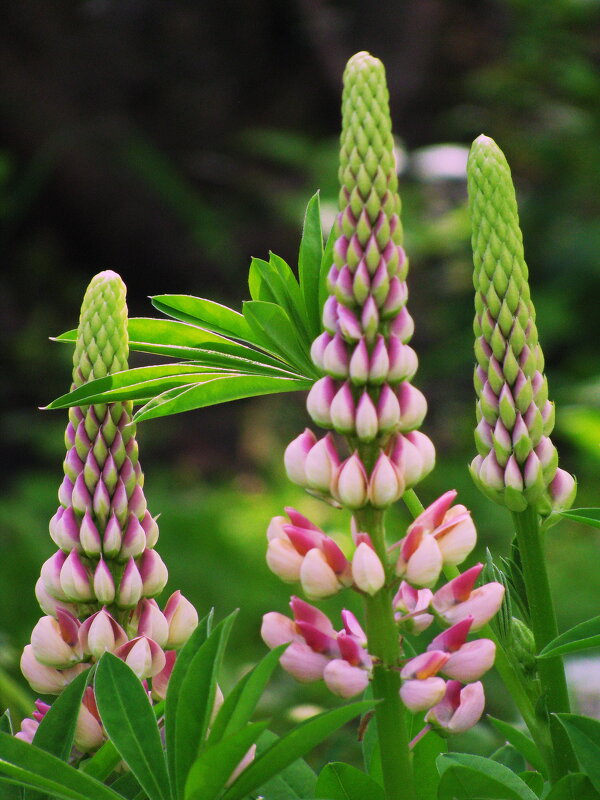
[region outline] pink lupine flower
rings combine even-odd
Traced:
[[[415,712],[431,709],[434,706],[443,698],[446,690],[446,683],[441,677],[430,677],[422,679],[411,679],[404,681],[400,689],[400,696],[404,704],[410,711]]]
[[[465,683],[476,680],[491,668],[494,662],[496,648],[494,642],[488,639],[479,639],[467,643],[466,638],[472,626],[473,617],[467,617],[434,638],[426,650],[442,650],[450,655],[441,671],[448,677]]]
[[[418,589],[403,580],[392,602],[395,613],[395,618],[401,629],[408,633],[417,634],[429,627],[433,621],[433,615],[426,613],[433,596],[431,590],[426,588]]]
[[[306,428],[305,431],[293,440],[287,447],[285,451],[284,458],[285,469],[290,480],[295,483],[303,487],[307,487],[307,482],[304,468],[306,457],[310,449],[317,441],[313,432]]]
[[[369,682],[369,675],[367,671],[361,667],[353,666],[344,659],[332,659],[326,666],[323,673],[323,677],[326,684],[332,693],[345,699],[353,697],[365,690]]]
[[[80,625],[74,616],[60,608],[57,612],[57,619],[51,616],[45,616],[40,619],[34,628],[31,635],[31,646],[36,659],[42,664],[60,668],[67,668],[83,660],[83,655],[78,636],[78,632]]]
[[[338,472],[333,491],[334,496],[342,502],[342,504],[352,509],[358,509],[363,507],[367,503],[368,497],[368,477],[364,466],[357,452],[355,452],[342,464]]]
[[[379,558],[373,549],[364,542],[358,545],[352,560],[352,575],[355,585],[362,591],[372,596],[382,589],[385,583],[385,570]]]
[[[443,560],[441,552],[434,537],[427,535],[421,528],[412,528],[407,535],[400,543],[400,550],[396,566],[396,575],[403,577],[410,583],[422,587],[431,587],[437,582],[443,565]]]
[[[474,588],[476,580],[483,568],[483,564],[477,564],[440,588],[434,595],[431,605],[432,609],[441,620],[447,625],[453,625],[469,616],[473,618],[471,630],[476,631],[483,627],[497,612],[501,606],[504,595],[504,587],[499,582],[491,582],[480,587]]]
[[[485,699],[483,687],[480,681],[463,686],[459,681],[451,680],[446,683],[446,693],[442,700],[429,711],[424,720],[440,733],[455,734],[464,732],[474,726],[480,719],[485,706]]]
[[[79,633],[80,642],[84,653],[98,659],[106,652],[114,652],[114,650],[127,642],[127,636],[124,630],[106,609],[102,609],[83,621]]]
[[[164,651],[155,641],[146,636],[138,636],[122,645],[115,650],[115,654],[125,662],[141,680],[152,677],[160,673],[165,666],[166,662]]]

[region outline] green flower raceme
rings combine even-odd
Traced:
[[[143,489],[144,478],[139,461],[130,402],[71,407],[65,437],[67,452],[64,464],[64,479],[59,490],[60,506],[50,522],[50,535],[59,549],[43,566],[35,593],[45,616],[39,620],[21,659],[22,671],[34,690],[47,694],[59,694],[70,681],[108,650],[121,657],[144,680],[151,679],[154,699],[164,698],[177,649],[183,645],[199,621],[194,607],[176,591],[161,612],[155,600],[167,583],[167,568],[154,548],[158,538],[158,525],[148,510]],[[106,270],[93,278],[83,302],[74,356],[73,387],[127,368],[128,354],[127,315],[124,284],[117,274]],[[76,745],[80,753],[95,750],[105,738],[89,687],[79,717]],[[37,716],[23,727],[21,738],[32,739],[41,713],[39,706]]]
[[[550,438],[554,425],[554,405],[549,401],[547,380],[544,374],[544,358],[538,339],[535,310],[531,299],[515,194],[509,166],[504,155],[493,140],[482,135],[473,143],[468,164],[468,184],[474,260],[475,314],[474,327],[477,365],[474,379],[477,396],[477,425],[475,437],[479,453],[470,466],[476,483],[486,495],[513,511],[521,511],[531,505],[543,514],[570,507],[577,489],[573,477],[558,467],[558,454]]]

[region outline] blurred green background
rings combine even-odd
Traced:
[[[131,315],[154,315],[146,295],[166,292],[197,294],[238,306],[248,295],[245,282],[250,255],[263,257],[270,248],[295,265],[304,205],[320,187],[326,227],[336,211],[336,167],[341,76],[347,57],[366,48],[386,63],[399,156],[406,244],[411,259],[410,308],[418,326],[413,342],[421,361],[417,381],[431,403],[424,429],[437,445],[439,467],[418,491],[426,503],[451,486],[473,510],[483,546],[505,554],[510,538],[508,513],[478,496],[465,469],[474,452],[471,264],[464,169],[469,142],[482,131],[496,139],[510,160],[517,185],[531,281],[553,399],[558,407],[556,435],[562,464],[581,481],[577,506],[598,505],[597,478],[600,461],[600,315],[597,311],[600,288],[600,0],[407,0],[374,5],[368,0],[260,0],[217,3],[149,0],[21,0],[0,9],[0,306],[3,338],[0,531],[0,662],[18,682],[18,655],[39,615],[32,588],[42,562],[53,550],[47,531],[62,473],[64,412],[42,413],[36,408],[68,389],[71,348],[48,342],[48,337],[75,326],[84,289],[95,272],[115,268],[128,284]],[[282,476],[282,449],[308,422],[300,394],[231,404],[141,426],[138,432],[150,511],[161,514],[159,548],[170,569],[169,589],[181,588],[203,614],[214,604],[220,617],[240,607],[225,684],[265,651],[258,634],[262,613],[285,609],[289,591],[266,569],[264,532],[271,516],[292,504],[331,531],[348,536],[348,519],[301,493]],[[599,532],[563,523],[549,532],[549,554],[561,629],[600,612]],[[328,702],[320,686],[301,689],[281,674],[265,703],[276,713],[303,703]],[[511,708],[502,692],[491,691],[488,710],[510,717]],[[394,524],[399,539],[405,517],[398,511]],[[149,363],[136,355],[131,364]]]

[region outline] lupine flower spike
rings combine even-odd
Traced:
[[[60,506],[50,522],[50,535],[59,549],[43,566],[35,593],[45,615],[36,625],[21,660],[21,668],[33,689],[44,694],[59,694],[69,682],[109,650],[123,659],[142,680],[150,680],[153,697],[163,699],[176,652],[187,640],[199,621],[194,607],[177,592],[170,597],[163,613],[153,598],[162,591],[167,581],[167,569],[154,548],[158,538],[158,526],[147,507],[130,402],[70,408],[65,440],[64,478],[59,491]],[[73,389],[91,380],[128,368],[127,310],[124,284],[116,273],[108,271],[96,275],[84,296],[74,356]],[[88,687],[82,703],[75,740],[76,748],[84,753],[97,749],[105,737],[97,713],[92,689]],[[32,720],[25,720],[20,737],[32,740],[42,714],[40,705]]]
[[[493,140],[482,135],[473,144],[469,158],[468,181],[474,261],[476,358],[475,385],[477,396],[477,426],[475,436],[479,454],[472,463],[471,471],[476,483],[487,496],[517,512],[531,505],[542,514],[567,508],[572,504],[577,489],[571,475],[558,467],[558,454],[550,438],[554,425],[554,406],[548,398],[548,386],[544,371],[544,358],[538,339],[535,310],[531,299],[515,194],[509,166],[502,152]]]
[[[468,509],[455,503],[456,491],[447,492],[419,515],[396,544],[388,549],[382,535],[359,529],[362,521],[382,517],[385,510],[432,470],[436,456],[431,441],[419,430],[428,408],[424,395],[412,383],[419,361],[408,343],[415,327],[407,309],[408,260],[403,248],[394,150],[383,64],[367,53],[359,53],[349,61],[344,77],[343,112],[339,178],[341,183],[333,260],[327,283],[329,294],[323,309],[323,333],[314,341],[311,354],[323,377],[315,383],[307,398],[307,409],[315,424],[329,431],[321,439],[308,428],[288,445],[285,455],[285,468],[290,480],[333,504],[353,511],[353,552],[345,555],[333,539],[294,509],[286,509],[288,517],[274,517],[268,528],[267,564],[285,582],[298,583],[311,601],[351,588],[362,594],[366,606],[382,595],[389,610],[393,657],[369,650],[370,643],[353,613],[342,611],[344,627],[338,632],[324,613],[296,597],[291,602],[293,619],[274,611],[264,616],[262,636],[269,647],[289,643],[280,664],[303,683],[323,679],[332,692],[346,698],[361,692],[380,669],[390,670],[403,703],[413,712],[429,711],[428,725],[450,733],[474,725],[483,711],[483,691],[478,679],[493,665],[495,645],[489,639],[466,640],[500,608],[504,589],[498,582],[474,588],[481,564],[435,591],[443,569],[453,569],[465,560],[476,544],[476,531]],[[403,656],[402,634],[423,632],[436,619],[445,631],[434,638],[426,650],[410,660]]]

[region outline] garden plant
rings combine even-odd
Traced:
[[[48,407],[69,409],[63,479],[49,530],[57,552],[43,564],[35,592],[43,613],[21,658],[22,671],[33,690],[46,698],[15,732],[8,712],[0,722],[0,797],[15,800],[36,798],[186,800],[353,800],[600,799],[600,721],[571,713],[562,655],[600,645],[600,616],[559,635],[545,558],[545,540],[564,515],[599,528],[599,509],[570,510],[577,492],[574,476],[560,467],[551,437],[554,422],[509,166],[497,143],[483,134],[474,141],[467,166],[475,293],[476,454],[469,468],[476,484],[490,500],[504,507],[514,535],[510,557],[468,562],[477,541],[476,523],[452,486],[425,508],[415,490],[435,468],[435,445],[422,430],[428,401],[415,384],[419,358],[410,344],[415,324],[409,312],[409,261],[403,245],[397,173],[384,67],[378,59],[362,51],[351,58],[344,73],[338,214],[326,244],[323,239],[318,193],[307,206],[296,274],[280,256],[252,260],[243,313],[190,295],[160,295],[151,302],[171,319],[128,318],[124,283],[110,270],[94,276],[85,295],[78,328],[57,338],[74,346],[72,388]],[[352,533],[349,547],[292,507],[266,521],[266,562],[276,577],[292,585],[291,612],[275,608],[255,623],[267,653],[224,697],[217,683],[235,613],[219,608],[200,615],[177,589],[159,606],[169,574],[157,551],[158,524],[146,505],[135,423],[245,397],[305,390],[312,424],[288,444],[283,459],[288,479],[339,511],[339,527]],[[321,681],[344,702],[299,724],[280,738],[253,717],[277,665],[302,683]],[[453,736],[475,727],[486,710],[482,675],[495,667],[523,722],[489,719],[506,744],[486,757],[453,750]],[[334,761],[316,774],[302,758],[347,722],[354,725],[364,767]],[[318,601],[343,592],[360,596],[361,617],[347,609],[331,620]],[[177,360],[128,370],[129,349]],[[403,530],[385,520],[387,510],[403,502],[413,519]]]

